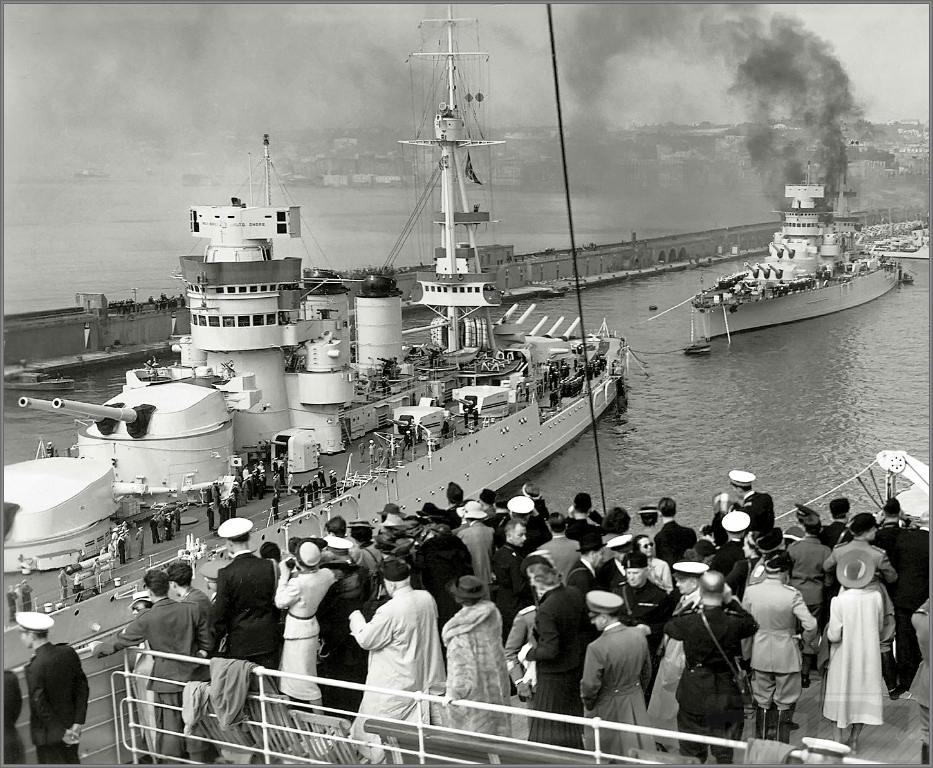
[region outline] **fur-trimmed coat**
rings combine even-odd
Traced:
[[[474,605],[462,607],[443,627],[442,640],[447,649],[447,695],[452,698],[508,706],[510,702],[510,683],[502,641],[502,619],[496,606],[488,600],[482,600]],[[475,710],[451,705],[451,721],[455,728],[490,735],[511,736],[509,716],[503,713]]]

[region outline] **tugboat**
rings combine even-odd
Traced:
[[[75,388],[75,380],[60,375],[31,371],[23,371],[6,379],[5,384],[11,389],[26,391],[68,391]]]
[[[691,303],[698,316],[700,333],[707,339],[817,317],[855,307],[880,297],[897,286],[900,268],[888,258],[853,252],[857,220],[847,215],[845,199],[853,194],[839,191],[835,210],[823,201],[826,192],[824,184],[811,184],[809,168],[805,185],[785,185],[785,197],[793,202],[780,212],[784,224],[768,246],[769,254],[763,263],[744,264],[744,270],[720,278],[714,286],[695,295]]]
[[[500,314],[502,295],[480,265],[475,231],[490,218],[468,201],[463,180],[469,175],[468,149],[483,143],[470,135],[454,79],[459,55],[451,37],[457,20],[441,19],[448,28],[446,49],[432,55],[446,71],[443,100],[435,113],[433,137],[405,142],[436,152],[441,204],[433,219],[440,233],[433,271],[420,272],[413,300],[435,312],[430,344],[404,355],[400,293],[391,277],[375,274],[364,280],[351,318],[349,290],[337,274],[302,270],[300,258],[277,258],[272,241],[300,236],[299,208],[272,205],[268,135],[264,138],[266,205],[250,207],[234,197],[228,206],[192,206],[188,219],[192,236],[208,239],[203,254],[180,258],[192,331],[175,346],[179,362],[149,370],[127,370],[124,390],[101,407],[75,401],[22,400],[20,405],[87,418],[69,462],[82,463],[84,455],[109,462],[113,496],[147,501],[186,496],[216,482],[229,489],[235,469],[247,461],[285,460],[290,486],[304,485],[326,470],[332,477],[327,500],[299,511],[284,525],[271,519],[255,531],[257,541],[319,535],[321,520],[336,515],[372,523],[387,500],[413,515],[455,481],[468,496],[507,485],[566,446],[618,399],[624,400],[628,345],[603,322],[596,331],[576,334],[579,318],[562,329],[561,317],[541,336],[547,317],[532,324],[533,303],[517,316],[517,304]],[[56,610],[56,633],[75,642],[125,623],[125,606],[107,589],[82,603],[80,611]],[[4,566],[42,568],[49,556],[32,561],[26,533],[16,543],[17,560]],[[388,447],[382,460],[356,460],[362,443]],[[41,515],[47,525],[54,525],[55,509],[31,509],[17,518],[26,532],[29,514]],[[64,554],[59,547],[54,562],[81,563],[79,550]],[[400,423],[413,431],[417,446],[403,446]],[[11,465],[6,477],[29,475],[25,466]],[[89,551],[100,547],[95,535],[88,535]],[[112,507],[100,509],[103,521],[112,514]]]

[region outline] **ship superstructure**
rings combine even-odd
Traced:
[[[694,332],[707,339],[739,332],[821,316],[860,305],[881,296],[897,284],[898,270],[896,265],[871,254],[854,253],[858,219],[848,215],[846,200],[852,193],[839,192],[835,207],[827,202],[825,184],[810,183],[809,170],[805,184],[785,185],[785,196],[791,203],[779,212],[782,218],[782,229],[775,233],[764,260],[753,265],[746,262],[742,271],[720,277],[713,287],[698,293],[692,301]]]

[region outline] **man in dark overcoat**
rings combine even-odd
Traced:
[[[899,576],[891,595],[895,611],[897,687],[893,693],[899,696],[910,687],[921,661],[920,648],[912,621],[912,614],[929,598],[929,525],[928,518],[910,522],[897,538],[891,562]]]
[[[662,526],[655,536],[656,555],[671,565],[684,559],[684,552],[695,544],[697,540],[696,532],[691,528],[683,526],[676,522],[675,518],[677,510],[675,501],[667,496],[659,500],[658,507],[662,521]]]
[[[741,640],[755,634],[759,626],[734,598],[719,572],[708,572],[699,577],[701,610],[670,619],[664,631],[671,638],[683,641],[685,668],[677,690],[678,709],[677,722],[679,730],[696,734],[736,740],[741,738],[744,721],[742,694],[733,676],[734,659],[742,653]],[[705,763],[708,749],[713,753],[713,762],[728,764],[733,762],[733,749],[724,747],[714,747],[694,742],[680,741],[680,753]]]
[[[23,667],[29,695],[31,739],[36,748],[38,764],[79,764],[78,745],[86,717],[89,694],[88,682],[77,653],[67,644],[51,644],[47,634],[55,623],[50,615],[31,612],[18,612],[15,617],[24,645],[33,651],[32,659]]]

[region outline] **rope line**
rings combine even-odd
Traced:
[[[806,502],[803,506],[808,506],[817,501],[833,493],[852,481],[857,479],[870,470],[875,464],[877,460],[873,460],[871,463],[855,475],[849,478],[833,488],[818,496]],[[775,521],[782,518],[797,511],[795,506],[795,508],[776,516]]]
[[[546,7],[549,33],[556,106],[561,152],[561,158],[571,251],[581,335],[585,370],[589,367],[589,359],[586,341],[587,337],[584,325],[584,314],[581,295],[581,285],[574,231],[568,171],[559,82],[558,69],[552,14],[552,6],[549,2]],[[607,513],[606,499],[598,439],[596,417],[590,378],[585,376],[587,396],[590,414],[600,492],[603,511]]]

